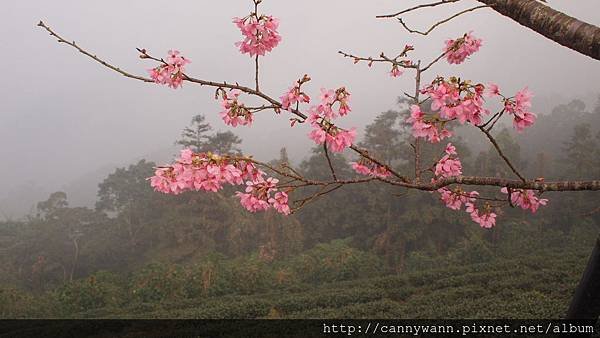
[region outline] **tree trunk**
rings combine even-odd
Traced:
[[[499,13],[512,19],[517,22],[558,43],[566,47],[600,61],[600,28],[579,20],[568,15],[553,9],[546,5],[536,0],[477,0],[487,5]]]
[[[598,237],[595,245],[587,265],[580,282],[576,289],[567,314],[567,319],[586,319],[597,320],[600,315],[600,237]]]

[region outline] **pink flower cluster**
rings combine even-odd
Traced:
[[[513,115],[513,126],[520,132],[534,124],[536,120],[537,116],[533,113],[528,110],[531,108],[531,99],[533,95],[526,87],[520,91],[515,95],[514,99],[504,99],[505,107],[506,111]]]
[[[357,162],[352,162],[351,164],[353,169],[358,173],[363,175],[381,178],[386,178],[391,174],[387,168],[383,166],[378,165],[374,163],[369,160],[363,158]]]
[[[470,214],[472,220],[477,223],[484,228],[491,228],[496,225],[496,220],[497,214],[491,211],[491,207],[487,206],[486,205],[485,212],[481,213],[479,209],[477,209],[475,205],[471,203],[467,203],[466,212]]]
[[[444,50],[447,61],[451,64],[459,64],[463,62],[467,57],[473,54],[479,50],[482,44],[482,40],[474,37],[471,33],[466,33],[463,37],[455,40],[453,39],[445,41],[446,45]]]
[[[271,52],[279,43],[281,41],[281,37],[278,32],[279,20],[270,16],[262,15],[259,17],[256,12],[244,18],[235,17],[233,21],[240,30],[245,39],[235,44],[239,49],[242,54],[248,53],[252,57],[256,55],[264,56],[267,52]]]
[[[474,222],[478,223],[481,227],[490,228],[495,225],[497,215],[491,211],[488,205],[485,206],[485,212],[482,213],[476,206],[476,201],[479,195],[478,191],[465,192],[458,188],[453,191],[445,187],[437,190],[440,195],[440,199],[444,202],[447,207],[453,210],[460,210],[464,204],[465,210]]]
[[[442,126],[438,128],[438,124],[434,118],[427,119],[424,113],[418,105],[412,105],[410,109],[411,113],[410,117],[405,120],[412,125],[412,130],[413,136],[427,138],[430,142],[435,143],[439,142],[443,139],[451,136],[453,134]]]
[[[317,144],[322,144],[326,142],[330,149],[335,152],[341,152],[346,148],[351,146],[356,136],[356,128],[345,130],[336,127],[331,121],[339,116],[346,116],[351,110],[349,104],[350,94],[344,87],[334,90],[321,89],[321,100],[320,104],[311,107],[309,111],[309,120],[313,129],[308,136]],[[337,104],[337,109],[333,107]]]
[[[189,190],[200,191],[200,190],[216,192],[222,189],[223,184],[227,183],[233,185],[238,185],[243,183],[243,179],[262,176],[262,173],[250,163],[246,165],[244,162],[233,163],[215,154],[209,153],[195,153],[188,149],[183,149],[173,165],[159,168],[155,172],[155,176],[150,178],[151,185],[156,190],[164,193],[177,194]]]
[[[240,192],[236,192],[236,196],[240,198],[240,203],[250,212],[264,211],[272,207],[282,214],[289,215],[291,211],[288,204],[288,195],[284,192],[277,192],[277,184],[280,180],[273,178],[267,178],[266,180],[261,177],[259,179],[246,182],[246,186],[245,193]],[[272,197],[271,194],[275,194]]]
[[[155,68],[148,70],[151,78],[155,83],[161,84],[165,84],[174,89],[176,89],[181,86],[183,79],[183,75],[185,71],[185,66],[191,62],[190,60],[180,55],[180,52],[176,50],[169,50],[165,63]]]
[[[246,179],[246,193],[236,192],[242,205],[251,212],[273,208],[286,215],[290,213],[287,193],[279,192],[273,196],[270,194],[277,191],[276,185],[279,181],[274,178],[264,178],[265,173],[260,170],[251,162],[246,160],[220,156],[212,153],[195,153],[189,149],[183,149],[179,156],[171,166],[156,168],[155,175],[150,178],[151,186],[157,191],[169,194],[179,194],[186,191],[205,191],[216,192],[222,189],[224,184],[241,185]]]
[[[449,82],[441,78],[437,78],[432,84],[421,91],[423,93],[429,95],[432,100],[431,108],[434,112],[439,110],[441,118],[452,120],[456,119],[462,124],[468,122],[474,125],[480,125],[482,122],[482,116],[489,114],[489,111],[483,107],[484,103],[483,95],[486,88],[481,84],[471,85],[467,82],[460,82],[455,78],[450,78]]]
[[[292,104],[299,103],[310,103],[310,97],[306,94],[300,90],[301,85],[303,82],[303,80],[299,80],[294,83],[294,86],[290,87],[288,91],[284,95],[280,97],[283,110],[288,110]]]
[[[478,192],[474,191],[467,193],[463,192],[459,187],[454,191],[453,191],[445,187],[437,190],[440,195],[441,199],[447,207],[453,210],[460,210],[463,204],[471,203],[472,205],[475,201],[475,198],[479,195]]]
[[[320,104],[311,107],[309,112],[311,116],[311,120],[318,118],[324,118],[331,121],[339,116],[346,116],[351,110],[349,105],[351,94],[343,87],[336,90],[321,88],[321,93],[320,97],[321,101]],[[336,103],[338,104],[337,110],[333,108]]]
[[[246,125],[250,126],[253,121],[253,114],[242,104],[238,102],[238,98],[241,93],[239,90],[232,90],[228,93],[223,90],[221,105],[223,110],[220,114],[224,122],[228,125],[235,127],[239,125]]]
[[[435,175],[438,177],[442,177],[444,178],[458,176],[462,175],[462,165],[460,159],[458,159],[455,147],[450,143],[448,143],[445,149],[445,154],[437,163],[435,167]]]
[[[398,65],[394,64],[390,72],[390,76],[394,77],[398,77],[402,75],[403,73],[403,69],[399,68]]]
[[[327,131],[324,130],[319,123],[313,121],[313,130],[309,133],[309,137],[317,144],[322,144],[326,142],[330,150],[337,152],[342,152],[346,148],[351,146],[356,136],[356,127],[349,130],[344,130],[331,125],[327,127]]]
[[[487,228],[493,227],[495,223],[496,214],[490,211],[487,205],[485,213],[481,213],[475,204],[479,194],[477,191],[465,192],[461,188],[457,188],[453,191],[445,187],[437,190],[442,201],[447,207],[453,210],[460,210],[463,205],[465,206],[465,211],[470,214],[472,220],[477,223],[482,227]],[[445,154],[435,167],[435,175],[439,178],[444,178],[458,176],[462,174],[462,165],[457,156],[456,148],[449,142],[445,149]],[[435,182],[435,178],[431,181]]]
[[[518,206],[525,210],[531,210],[532,214],[536,212],[540,206],[544,206],[548,203],[548,199],[541,199],[536,196],[534,190],[512,189],[510,195],[511,203],[516,206]],[[505,187],[501,189],[501,193],[508,194],[508,189]]]

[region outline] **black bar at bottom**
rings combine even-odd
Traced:
[[[362,320],[333,320],[316,320],[0,320],[0,338],[17,337],[21,338],[36,337],[92,337],[96,338],[133,337],[155,338],[162,337],[278,337],[400,337],[404,336],[435,337],[460,336],[465,337],[527,337],[534,336],[565,337],[598,336],[600,328],[593,320],[478,320]]]

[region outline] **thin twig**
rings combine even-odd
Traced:
[[[526,182],[526,180],[516,169],[512,164],[510,161],[504,154],[500,148],[498,144],[489,131],[482,127],[478,127],[487,137],[490,141],[498,153],[505,162],[516,176],[520,178],[523,182]]]
[[[416,136],[414,148],[415,156],[415,183],[419,183],[421,178],[420,163],[420,156],[421,148],[420,139]],[[420,59],[417,63],[416,73],[415,80],[415,91],[414,100],[415,104],[419,104],[420,87],[421,79],[421,75],[422,71],[420,67],[421,63]]]
[[[94,55],[93,55],[80,47],[73,41],[68,41],[56,33],[47,26],[42,20],[36,25],[43,28],[50,33],[50,35],[58,39],[58,43],[64,43],[76,49],[83,54],[91,58],[102,65],[111,69],[121,74],[126,77],[135,79],[146,82],[155,82],[151,79],[140,76],[134,75],[123,70],[110,64]]]
[[[415,33],[423,35],[427,35],[433,31],[434,29],[443,24],[448,22],[457,17],[461,15],[478,9],[490,7],[487,5],[480,5],[482,6],[477,6],[464,10],[453,15],[432,25],[429,29],[423,32],[418,30],[414,30],[407,26],[407,25],[403,20],[402,18],[398,18],[399,23],[410,33]]]
[[[461,1],[459,0],[443,0],[438,2],[419,5],[411,8],[406,9],[396,13],[383,15],[377,15],[376,18],[392,18],[421,8],[430,7],[434,7],[440,5],[456,2]]]
[[[325,141],[323,144],[324,153],[328,163],[334,181],[338,181],[334,168],[331,161],[327,147],[327,143]]]
[[[259,55],[256,55],[255,60],[255,87],[256,91],[259,91]]]

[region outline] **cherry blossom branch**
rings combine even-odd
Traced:
[[[347,58],[352,58],[356,64],[361,61],[368,62],[369,67],[374,63],[378,62],[383,63],[390,63],[395,66],[409,69],[413,67],[413,70],[417,66],[411,63],[401,62],[396,59],[406,56],[408,51],[412,50],[412,46],[407,45],[402,52],[395,57],[391,58],[387,57],[383,51],[378,58],[368,57],[362,57],[341,51],[338,51],[338,53]]]
[[[390,14],[381,15],[377,15],[376,18],[393,18],[406,13],[423,8],[428,7],[433,7],[445,4],[452,3],[460,1],[461,0],[443,0],[438,2],[437,2],[418,5],[414,7],[403,10],[396,13]]]
[[[538,180],[534,181],[528,181],[516,180],[494,177],[466,176],[455,176],[453,177],[443,178],[438,180],[434,183],[419,183],[421,184],[403,182],[381,178],[377,178],[378,180],[397,186],[425,191],[433,191],[455,184],[478,186],[488,186],[505,187],[515,189],[534,190],[542,192],[547,191],[600,191],[600,180],[582,181],[561,181],[547,182]]]
[[[64,43],[76,49],[81,53],[91,58],[97,62],[108,68],[121,74],[126,77],[146,82],[154,82],[153,80],[140,76],[134,75],[123,70],[108,63],[78,46],[74,41],[68,41],[57,34],[48,27],[43,21],[39,21],[38,26],[43,28],[50,33],[50,35],[58,39],[58,43]]]
[[[331,122],[336,117],[345,115],[351,110],[347,103],[351,94],[343,87],[333,90],[322,89],[321,105],[311,107],[310,117],[300,111],[300,102],[308,103],[310,98],[299,89],[302,84],[310,80],[305,74],[279,101],[261,91],[259,87],[259,56],[275,47],[281,39],[277,32],[278,20],[268,15],[258,16],[258,5],[262,0],[254,0],[255,11],[244,18],[233,18],[246,39],[238,43],[241,52],[255,57],[255,88],[224,82],[215,82],[195,78],[185,74],[184,66],[191,62],[176,51],[170,51],[166,60],[149,55],[145,49],[138,49],[141,58],[159,62],[159,66],[150,70],[151,79],[127,73],[79,47],[75,42],[69,42],[58,35],[42,22],[38,24],[53,36],[104,66],[127,77],[147,82],[165,84],[178,89],[183,81],[216,88],[216,98],[221,95],[225,110],[221,113],[226,123],[234,126],[251,124],[254,113],[269,109],[279,113],[284,109],[296,117],[291,118],[292,124],[309,121],[313,129],[310,137],[318,144],[323,144],[325,157],[332,175],[332,182],[309,179],[285,163],[280,168],[246,157],[193,152],[185,148],[174,166],[158,169],[150,184],[157,190],[175,194],[187,190],[218,191],[224,183],[240,186],[247,178],[245,193],[236,193],[244,207],[253,212],[274,208],[280,213],[289,214],[288,193],[299,188],[314,186],[320,187],[318,191],[295,202],[298,206],[294,211],[322,196],[340,188],[344,185],[366,183],[376,180],[400,187],[429,191],[438,191],[446,205],[455,210],[462,202],[473,220],[483,227],[494,226],[496,214],[491,211],[489,202],[481,210],[472,203],[478,199],[496,202],[505,201],[494,198],[478,197],[478,192],[472,191],[457,200],[452,200],[453,193],[443,188],[454,184],[465,185],[498,186],[503,193],[508,193],[508,203],[513,205],[513,196],[516,205],[534,212],[539,205],[545,205],[548,200],[535,198],[534,191],[559,191],[600,190],[600,181],[562,181],[558,182],[528,181],[520,174],[501,150],[490,131],[503,114],[504,110],[496,114],[482,125],[480,115],[484,111],[482,93],[486,89],[482,84],[473,85],[454,76],[447,80],[438,76],[428,88],[421,89],[421,75],[445,56],[450,64],[460,64],[481,46],[481,41],[468,33],[459,39],[446,41],[446,51],[423,68],[420,61],[402,60],[413,47],[408,45],[393,59],[383,53],[377,58],[363,58],[339,51],[345,57],[353,58],[354,62],[367,61],[369,66],[376,62],[392,63],[391,77],[402,75],[401,67],[415,69],[415,95],[405,94],[412,99],[411,114],[414,141],[414,179],[410,180],[383,162],[373,157],[365,150],[352,143],[355,138],[355,127],[349,130],[338,127]],[[432,167],[421,170],[421,137],[435,143],[452,134],[443,125],[457,119],[463,124],[469,122],[479,128],[488,138],[500,156],[520,180],[491,177],[462,176],[462,167],[454,146],[449,143],[442,158]],[[533,124],[536,115],[528,111],[531,94],[526,88],[512,98],[503,97],[506,111],[514,116],[515,127],[520,130]],[[361,156],[353,165],[354,171],[369,177],[342,180],[338,179],[329,154],[328,146],[338,153],[349,147]],[[240,92],[261,98],[269,104],[249,108],[237,101]],[[426,117],[418,105],[432,98],[432,111],[444,105],[441,117]],[[188,175],[181,175],[182,171],[206,170],[212,177],[199,181],[190,180]],[[469,111],[458,111],[444,101],[449,94],[454,102],[469,102]],[[436,24],[426,32],[415,32],[426,35],[437,26],[460,15],[486,6],[479,6],[458,13]],[[435,6],[460,0],[449,0],[418,6],[401,12],[397,15],[421,8]],[[282,183],[275,177],[263,178],[265,173],[257,167],[263,167],[284,178]],[[428,183],[423,183],[421,174],[429,170],[433,172],[434,178]],[[497,85],[489,85],[493,95],[500,95]],[[524,205],[522,199],[535,200],[534,204]],[[428,93],[429,97],[420,102],[420,93]],[[331,109],[335,103],[339,103],[339,110],[335,112]],[[295,102],[295,109],[289,106]]]
[[[479,129],[485,134],[496,150],[497,152],[507,165],[508,165],[512,172],[524,182],[526,182],[526,180],[516,169],[502,151],[498,144],[494,138],[490,133],[490,132],[483,127],[479,126],[478,125],[478,129]]]
[[[255,87],[256,91],[259,91],[259,54],[256,54],[255,59]],[[254,4],[254,16],[256,17],[257,21],[259,20],[258,11],[258,5],[260,4],[261,0],[253,0]],[[256,34],[257,36],[261,33],[257,30]]]
[[[326,143],[323,144],[324,149],[324,153],[326,158],[334,181],[336,181],[338,180],[333,166],[330,158],[328,149]]]
[[[420,165],[420,153],[421,151],[420,146],[421,146],[420,142],[420,138],[416,137],[415,142],[414,150],[415,154],[415,181],[419,184],[421,176]],[[416,67],[415,84],[415,88],[414,101],[416,105],[419,105],[419,97],[421,88],[421,75],[422,71],[420,67],[422,61],[418,60]]]
[[[199,79],[183,74],[183,80],[189,82],[196,83],[202,86],[208,86],[218,88],[236,89],[248,94],[259,97],[270,103],[276,109],[281,109],[282,104],[278,101],[258,90],[237,84],[232,84],[225,82],[216,82]],[[127,77],[149,83],[154,81],[151,79],[131,74],[124,71],[119,68],[112,65],[81,48],[73,42],[69,42],[54,32],[51,28],[41,21],[38,25],[48,31],[50,35],[56,37],[58,41],[66,44],[76,49],[85,55],[91,58],[102,65]],[[360,155],[381,166],[386,168],[392,174],[403,181],[408,181],[408,179],[381,161],[369,155],[367,151],[355,145],[349,147]],[[302,122],[308,118],[305,114],[296,109],[290,108],[290,112],[300,118]],[[151,59],[162,63],[164,60],[156,58],[150,55],[144,49],[138,49],[145,58]]]
[[[541,192],[546,191],[586,191],[584,190],[596,191],[600,190],[600,180],[584,181],[557,181],[553,182],[533,181],[528,181],[512,180],[494,177],[457,176],[449,178],[443,179],[422,190],[436,190],[442,187],[452,184],[458,184],[484,186],[494,186],[518,189],[536,190]]]
[[[447,55],[447,52],[441,53],[438,57],[433,60],[426,66],[421,70],[421,72],[425,72],[426,71],[432,66],[440,60]]]
[[[495,124],[501,117],[505,110],[504,108],[503,110],[495,113],[488,121],[478,127],[484,128],[488,125],[493,121],[492,125],[489,128],[485,129],[489,132],[492,129]]]
[[[259,55],[256,55],[255,60],[255,87],[256,91],[259,91]]]
[[[318,198],[322,196],[330,193],[342,187],[344,184],[340,183],[328,190],[326,190],[327,186],[323,186],[318,192],[313,194],[306,198],[295,201],[293,202],[298,204],[298,206],[294,208],[291,209],[291,213],[293,213],[299,210],[308,204],[314,201]]]
[[[481,6],[476,6],[459,12],[449,17],[434,24],[427,30],[423,32],[418,30],[414,30],[407,26],[407,25],[403,20],[402,18],[398,18],[399,23],[410,33],[416,33],[422,35],[427,35],[433,31],[436,28],[443,24],[448,22],[457,17],[461,15],[478,9],[490,7],[487,5],[479,5]]]

